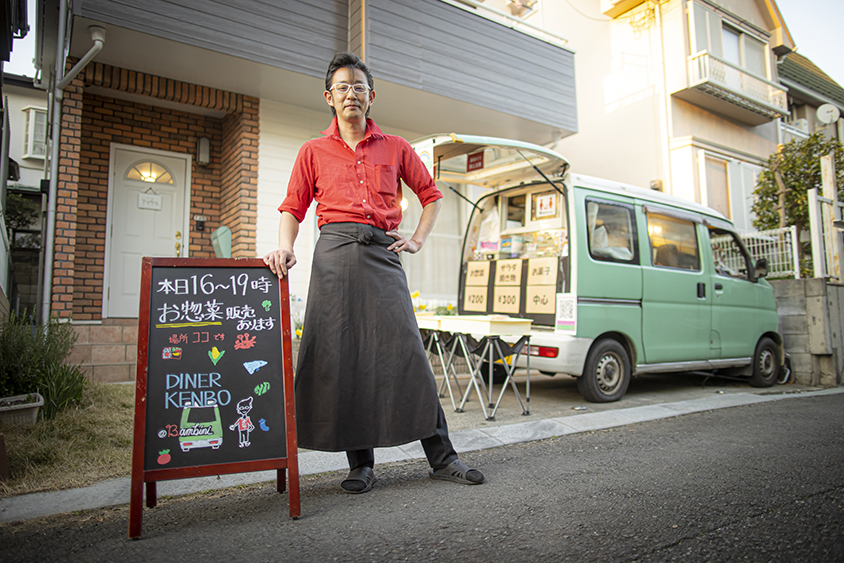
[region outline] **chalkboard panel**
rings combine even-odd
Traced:
[[[144,258],[142,268],[134,432],[130,497],[129,538],[140,537],[144,484],[148,508],[156,506],[156,481],[277,469],[277,491],[284,492],[289,481],[290,517],[298,518],[300,513],[289,297],[287,279],[279,280],[260,259]]]
[[[153,268],[150,292],[145,450],[144,469],[149,470],[285,457],[285,450],[279,293],[278,280],[267,268]]]

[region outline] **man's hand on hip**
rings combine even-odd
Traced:
[[[267,254],[263,259],[264,263],[269,266],[272,272],[276,274],[280,279],[287,275],[289,269],[293,267],[298,262],[293,252],[294,251],[278,249]]]
[[[386,231],[386,234],[396,239],[396,242],[387,247],[390,250],[396,253],[403,251],[413,254],[417,253],[421,248],[422,245],[412,239],[406,239],[395,229],[390,231]]]

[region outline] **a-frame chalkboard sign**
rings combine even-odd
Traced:
[[[287,278],[279,280],[260,259],[144,258],[142,262],[133,451],[130,501],[129,538],[137,538],[141,534],[144,483],[148,508],[156,505],[156,481],[277,469],[277,491],[284,492],[288,480],[290,517],[300,517],[299,481],[294,400],[289,296]]]

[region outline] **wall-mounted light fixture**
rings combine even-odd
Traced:
[[[197,147],[196,158],[197,164],[203,166],[207,166],[210,162],[210,139],[206,137],[200,137],[197,141]]]
[[[194,215],[193,218],[196,223],[196,231],[204,231],[205,226],[205,222],[208,222],[208,217],[203,215]]]

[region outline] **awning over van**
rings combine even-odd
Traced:
[[[453,134],[431,136],[416,140],[412,144],[435,179],[451,183],[472,184],[491,189],[538,179],[540,175],[533,169],[534,165],[549,177],[560,177],[568,167],[568,162],[559,154],[551,150],[535,144],[500,138]]]

